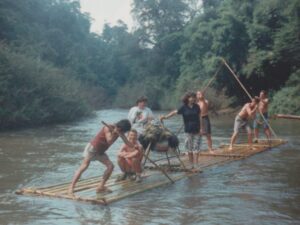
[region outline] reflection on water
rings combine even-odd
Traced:
[[[95,117],[75,123],[10,132],[0,133],[0,224],[150,224],[295,224],[300,224],[300,121],[275,121],[274,128],[280,136],[288,140],[287,144],[244,160],[238,161],[208,170],[203,173],[191,178],[182,180],[174,184],[143,193],[115,203],[107,207],[57,199],[22,196],[18,196],[13,193],[16,189],[26,186],[42,186],[70,181],[81,160],[82,150],[86,144],[97,132],[101,126],[100,121],[114,122],[127,116],[127,111],[121,110],[105,110],[97,112]],[[218,118],[212,120],[215,145],[228,141],[232,128],[233,118]],[[82,177],[88,177],[102,174],[104,167],[95,161]],[[182,125],[179,117],[165,123],[168,127],[175,131]],[[119,140],[108,153],[115,162],[117,150],[121,143]]]

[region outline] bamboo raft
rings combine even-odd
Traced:
[[[102,193],[97,194],[95,190],[101,178],[97,177],[93,177],[79,181],[76,186],[74,191],[75,195],[68,195],[68,189],[70,182],[46,187],[28,187],[16,191],[16,194],[36,196],[45,196],[64,199],[68,199],[97,204],[106,205],[133,195],[166,185],[171,183],[161,172],[150,166],[146,166],[143,175],[143,179],[141,183],[137,183],[129,180],[120,181],[116,181],[118,174],[114,174],[107,182],[107,187],[113,191],[112,193]],[[250,150],[247,144],[236,144],[232,151],[228,151],[228,145],[222,145],[211,154],[205,151],[200,153],[198,168],[200,172],[208,168],[215,166],[223,165],[230,162],[243,159],[272,148],[286,143],[286,141],[279,139],[273,139],[269,142],[266,140],[261,140],[253,145],[254,149]],[[173,170],[172,168],[166,169],[167,161],[162,161],[159,165],[163,167],[168,173],[171,178],[175,181],[198,174],[194,172],[186,172],[175,159],[171,159],[171,165],[177,169]],[[188,159],[186,155],[179,156],[186,166],[189,167]]]

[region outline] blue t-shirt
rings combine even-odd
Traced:
[[[192,107],[190,107],[187,105],[183,105],[177,110],[177,114],[179,114],[183,116],[183,118],[185,130],[186,133],[199,133],[200,131],[200,121],[199,116],[201,111],[199,105],[195,103]]]

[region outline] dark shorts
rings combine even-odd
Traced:
[[[269,128],[268,123],[268,113],[263,113],[263,115],[265,119],[265,121],[263,118],[261,114],[257,112],[255,118],[253,122],[253,128],[255,129],[259,129],[257,128],[263,127],[265,129]]]
[[[208,116],[204,116],[203,118],[202,116],[202,121],[203,125],[202,123],[203,133],[204,135],[209,134],[211,134],[211,127],[210,120]]]

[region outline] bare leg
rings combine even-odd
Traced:
[[[126,160],[122,157],[118,157],[118,164],[122,172],[125,172],[123,173],[127,172],[126,164]]]
[[[194,152],[193,154],[194,164],[197,165],[198,165],[199,152]]]
[[[78,170],[75,173],[70,186],[69,187],[68,194],[73,195],[74,193],[74,188],[76,184],[80,178],[82,174],[88,167],[90,163],[90,159],[86,158],[85,158],[82,163]]]
[[[193,168],[193,152],[189,151],[188,153],[189,161]]]
[[[265,131],[266,136],[269,141],[271,138],[271,133],[269,128],[266,128]]]
[[[212,143],[211,134],[207,134],[206,136],[207,138],[207,143],[209,152],[212,153],[213,151],[212,147]]]
[[[252,132],[249,132],[247,133],[248,137],[248,144],[250,149],[253,150],[252,137]]]
[[[230,151],[233,150],[233,146],[236,141],[238,134],[237,132],[234,132],[231,138],[230,145],[228,150]]]
[[[136,174],[140,174],[142,173],[141,162],[139,159],[135,158],[132,159],[132,164],[133,170]]]
[[[254,130],[254,135],[256,140],[258,140],[259,134],[259,130],[260,129],[256,128]]]
[[[107,155],[103,155],[100,161],[102,163],[106,166],[106,169],[103,175],[103,179],[102,180],[96,189],[96,192],[101,192],[106,190],[111,191],[105,187],[105,184],[107,180],[108,180],[111,175],[113,171],[114,167],[113,163],[110,161]]]

